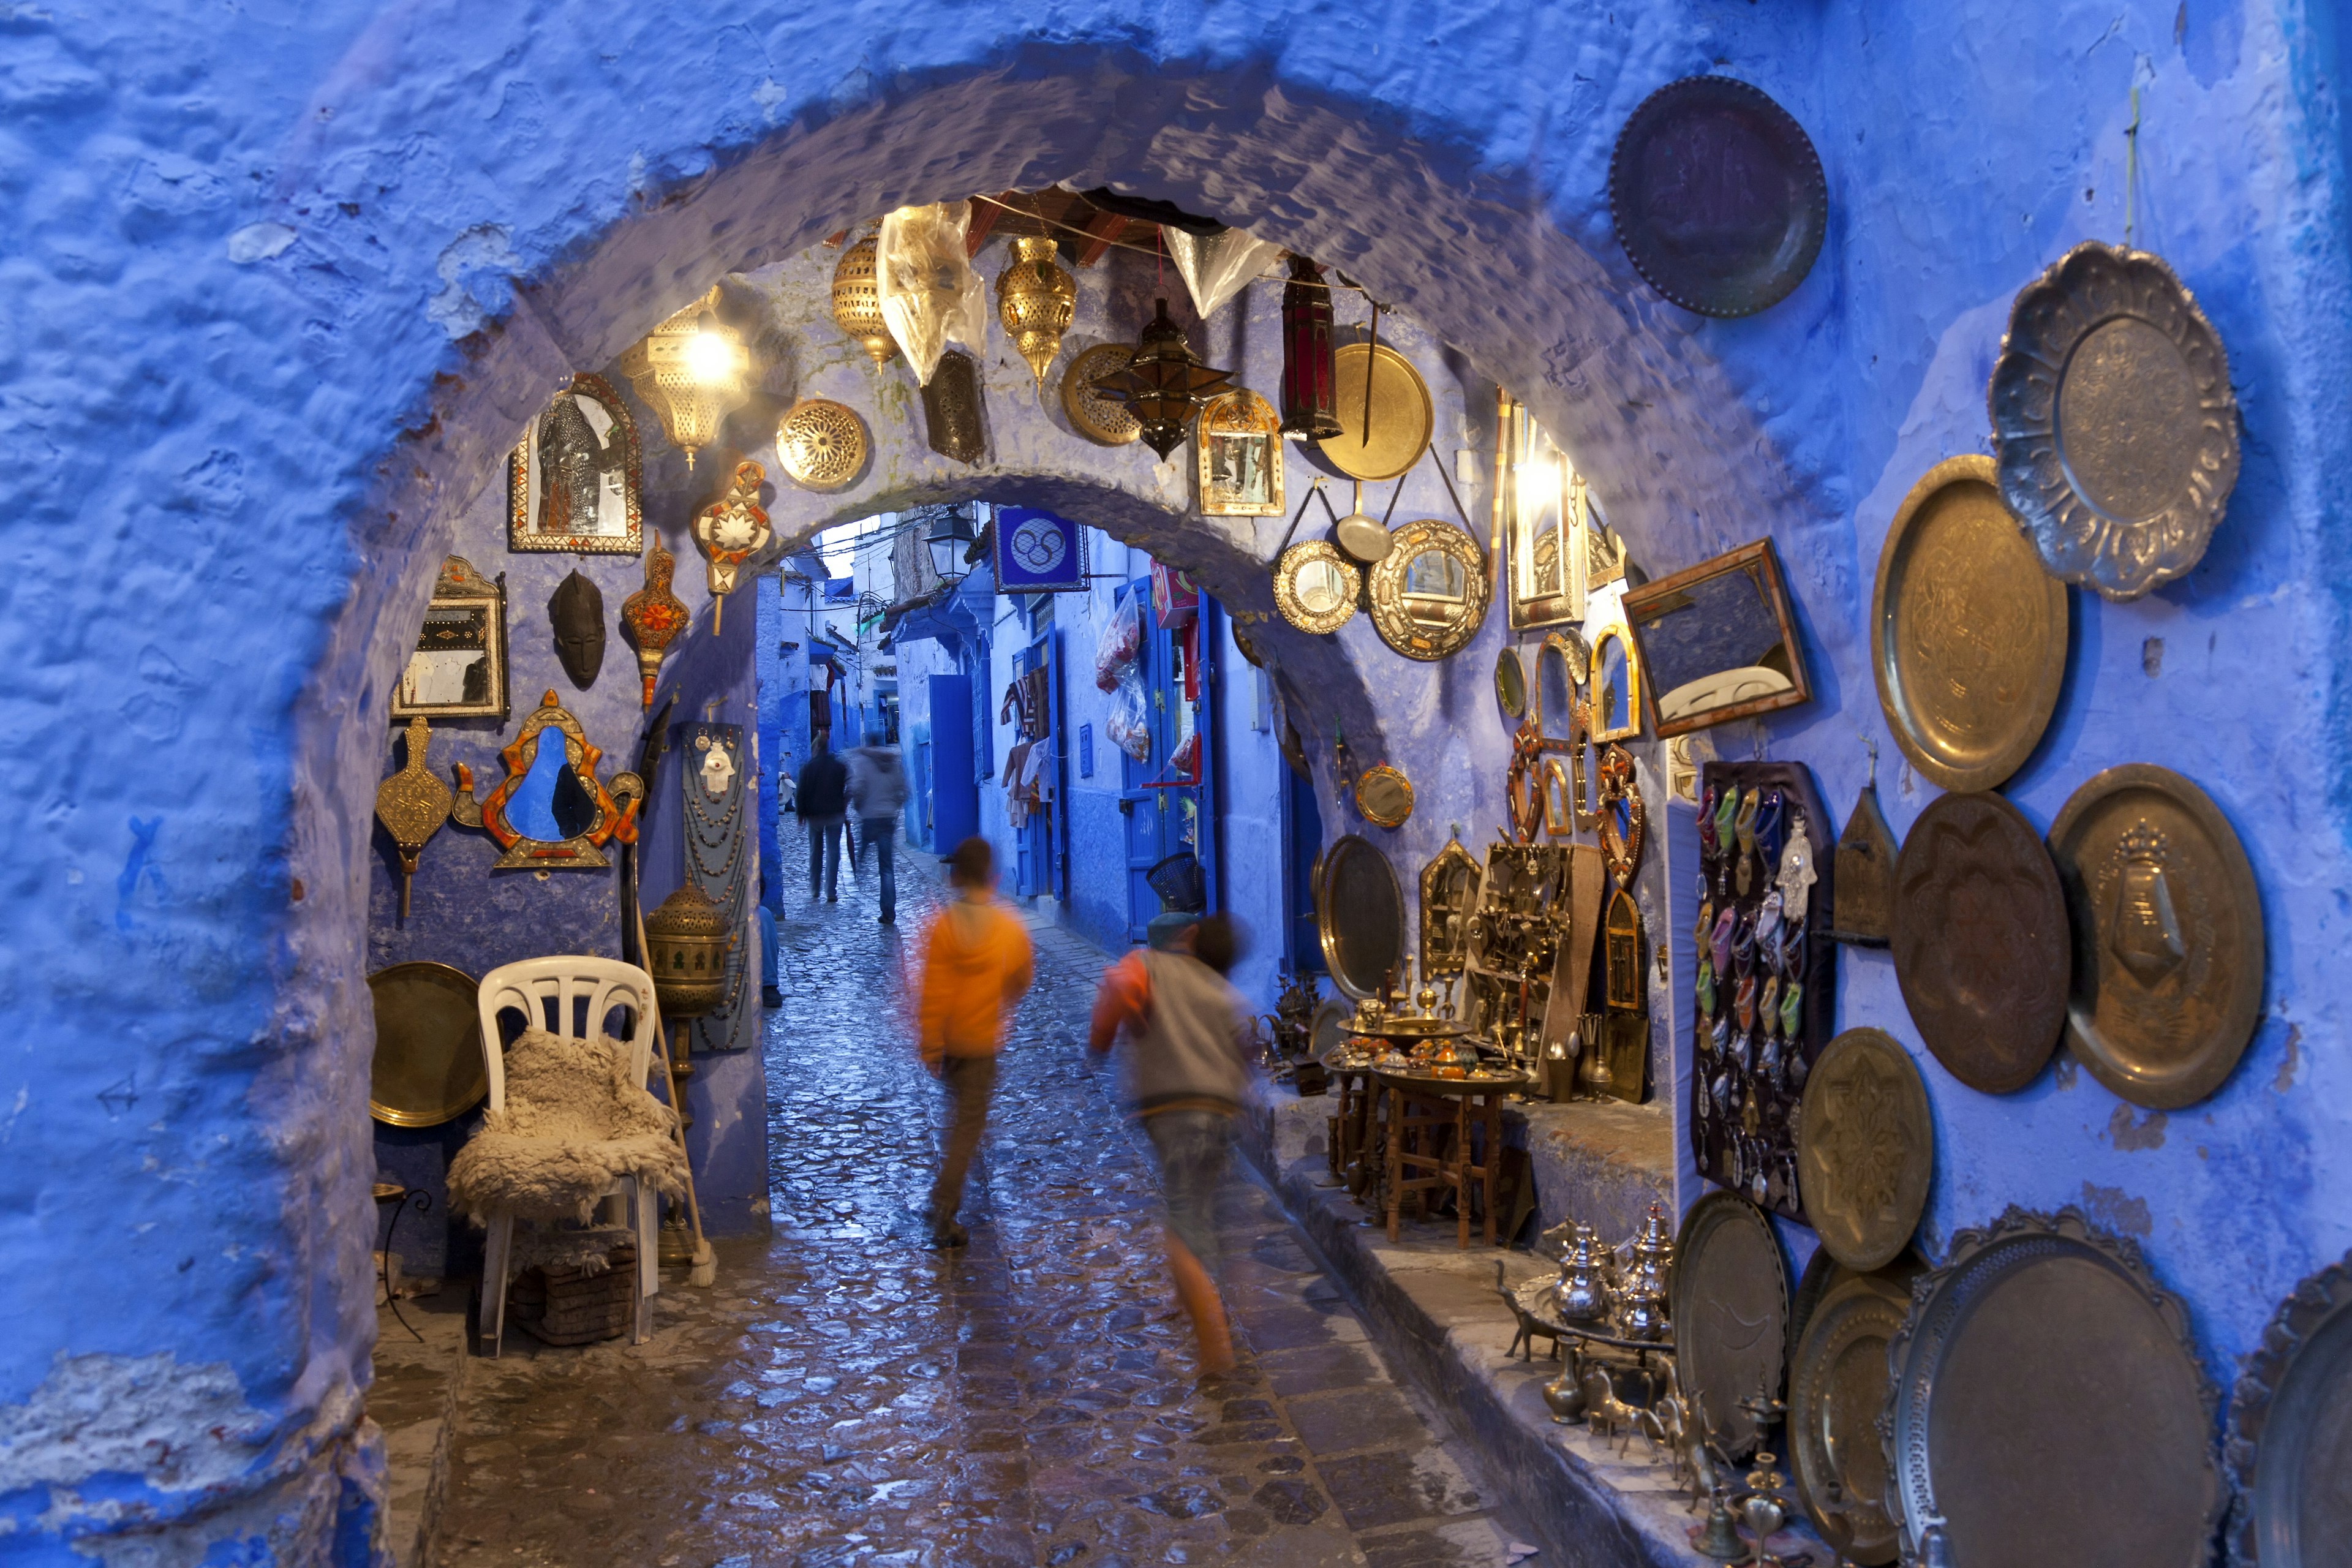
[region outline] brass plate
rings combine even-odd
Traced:
[[[1462,649],[1476,633],[1488,609],[1490,584],[1481,547],[1467,532],[1453,523],[1433,519],[1405,522],[1392,532],[1393,548],[1368,574],[1371,620],[1381,639],[1401,656],[1424,662],[1441,660]]]
[[[2172,1110],[2202,1100],[2226,1079],[2251,1038],[2260,1015],[2265,966],[2264,923],[2253,875],[2238,837],[2209,796],[2180,774],[2149,764],[2129,764],[2103,771],[2081,786],[2062,809],[2048,837],[2073,932],[2074,982],[2066,1022],[2069,1044],[2097,1079],[2120,1097],[2145,1107]]]
[[[1408,359],[1385,344],[1356,343],[1339,348],[1334,354],[1338,417],[1342,432],[1318,444],[1322,456],[1343,474],[1361,481],[1379,481],[1397,478],[1412,468],[1430,444],[1433,425],[1433,405],[1425,383]],[[1371,381],[1370,439],[1366,440],[1366,376]]]
[[[1685,1216],[1677,1237],[1671,1309],[1683,1388],[1702,1398],[1711,1434],[1730,1458],[1742,1458],[1754,1449],[1760,1436],[1756,1419],[1738,1403],[1764,1393],[1777,1399],[1783,1389],[1790,1297],[1785,1263],[1767,1216],[1744,1197],[1717,1190],[1701,1197]]]
[[[1384,854],[1361,836],[1346,835],[1334,841],[1318,858],[1313,871],[1319,942],[1327,969],[1338,989],[1360,1002],[1375,995],[1386,981],[1405,982],[1405,916],[1401,886]]]
[[[2225,1494],[2213,1450],[2214,1394],[2198,1363],[2183,1303],[2155,1282],[2132,1243],[2095,1232],[2076,1210],[2044,1217],[2011,1208],[1990,1227],[1958,1234],[1945,1266],[1914,1284],[1910,1314],[1888,1347],[1892,1390],[1885,1414],[1890,1475],[1889,1512],[1899,1521],[1906,1557],[1961,1568],[2016,1568],[2024,1564],[2129,1564],[2133,1568],[2205,1568]]]
[[[1793,1361],[1789,1393],[1788,1448],[1800,1499],[1822,1538],[1843,1560],[1874,1567],[1897,1561],[1897,1528],[1886,1510],[1887,1463],[1877,1424],[1888,1390],[1887,1343],[1903,1325],[1909,1305],[1906,1292],[1872,1276],[1848,1276],[1835,1282],[1812,1314]]]
[[[488,1088],[479,1026],[478,980],[453,966],[415,961],[390,966],[369,976],[377,1035],[371,1076],[370,1111],[376,1120],[401,1127],[431,1127],[455,1120],[485,1098]]]
[[[2010,777],[2032,752],[2049,722],[2063,686],[2069,637],[2066,586],[2043,571],[2040,558],[2000,498],[1993,459],[1972,454],[1940,462],[1921,478],[1898,510],[1879,556],[1872,610],[1874,670],[1880,704],[1899,746],[1921,773],[1948,791],[1990,790]]]
[[[1318,635],[1333,633],[1355,616],[1362,589],[1361,573],[1327,541],[1314,540],[1296,542],[1284,552],[1276,567],[1273,584],[1276,608],[1286,621],[1302,631]]]
[[[1415,801],[1412,784],[1401,771],[1384,763],[1367,770],[1357,781],[1354,793],[1359,812],[1369,821],[1385,828],[1397,828],[1411,817]]]
[[[2240,468],[2238,417],[2224,347],[2189,292],[2159,258],[2086,240],[2019,292],[1988,390],[2000,488],[2053,576],[2091,586],[2110,599],[2129,600],[2185,574],[2198,563],[2223,514]]]
[[[862,419],[848,406],[827,399],[811,398],[795,405],[779,422],[776,445],[780,462],[787,475],[803,488],[819,490],[836,490],[853,481],[866,464],[869,443]]]
[[[1926,1087],[1907,1051],[1880,1029],[1857,1026],[1835,1037],[1817,1058],[1803,1089],[1798,1168],[1804,1209],[1830,1256],[1846,1268],[1866,1274],[1900,1256],[1916,1230],[1925,1206],[1933,1168],[1934,1131]]]
[[[2229,1537],[2232,1568],[2341,1568],[2352,1532],[2352,1254],[2300,1283],[2273,1316],[2233,1394],[2226,1449],[2236,1500]]]
[[[1105,342],[1087,349],[1074,357],[1066,368],[1060,391],[1065,414],[1080,435],[1103,446],[1120,446],[1137,441],[1141,428],[1139,422],[1121,402],[1100,394],[1094,382],[1127,368],[1134,351],[1129,345]]]
[[[1355,1010],[1350,1004],[1339,998],[1326,998],[1318,1006],[1310,1019],[1308,1029],[1311,1053],[1319,1061],[1339,1047],[1349,1036]]]
[[[1938,796],[1916,820],[1897,860],[1891,946],[1901,994],[1927,1047],[1960,1082],[1988,1094],[2011,1093],[2032,1081],[2048,1060],[2065,1025],[2071,963],[2065,900],[2050,855],[2023,815],[2000,795],[1983,793]]]

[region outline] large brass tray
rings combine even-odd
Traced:
[[[1800,1498],[1816,1528],[1843,1559],[1874,1567],[1897,1560],[1897,1529],[1886,1510],[1888,1470],[1877,1424],[1888,1391],[1887,1343],[1902,1326],[1910,1304],[1905,1289],[1879,1277],[1846,1275],[1821,1300],[1802,1336],[1792,1364],[1788,1399],[1788,1447]]]
[[[2048,845],[2063,887],[2074,942],[2074,977],[2066,1026],[2070,1044],[2093,1074],[2115,1093],[2138,1105],[2171,1110],[2202,1100],[2227,1078],[2252,1037],[2261,1011],[2265,963],[2264,922],[2251,865],[2226,818],[2198,786],[2167,768],[2129,763],[2094,775],[2067,801],[2051,829]]]
[[[1879,556],[1872,610],[1873,661],[1879,702],[1898,744],[1920,773],[1948,791],[1990,790],[2011,776],[2033,751],[2055,708],[2065,673],[2069,620],[2066,585],[2049,575],[2000,495],[1992,458],[1970,454],[1938,463],[1918,480],[1898,510]]]
[[[1434,420],[1431,395],[1420,374],[1403,355],[1384,344],[1357,343],[1338,348],[1334,356],[1334,381],[1340,433],[1318,444],[1322,457],[1349,478],[1368,482],[1396,479],[1412,468],[1430,444]],[[1370,425],[1366,425],[1366,380],[1370,379]]]
[[[2352,1254],[2300,1283],[2279,1309],[2241,1377],[2232,1398],[2226,1449],[2236,1500],[2229,1536],[2232,1568],[2327,1568],[2343,1563],[2352,1535]]]
[[[1378,994],[1384,983],[1404,980],[1405,917],[1401,887],[1385,856],[1367,839],[1353,834],[1339,837],[1319,855],[1312,872],[1320,948],[1335,986],[1353,1000],[1363,1001]]]
[[[458,969],[436,963],[413,962],[390,966],[369,976],[376,1029],[376,1045],[372,1066],[370,1110],[373,1118],[397,1127],[430,1127],[455,1120],[481,1100],[488,1091],[478,1008],[478,981]]]
[[[1804,1086],[1798,1169],[1804,1208],[1825,1249],[1839,1263],[1862,1273],[1879,1268],[1897,1258],[1908,1243],[1924,1210],[1933,1167],[1934,1130],[1926,1087],[1907,1051],[1875,1027],[1856,1027],[1835,1037],[1819,1056]]]
[[[1897,979],[1907,1007],[1929,1050],[1963,1083],[1986,1093],[2011,1093],[2032,1081],[2045,1065],[2065,1024],[2070,968],[2066,905],[2051,857],[2022,814],[1998,794],[1940,795],[1917,817],[1904,844],[1896,867],[1892,947]]]
[[[1703,1195],[1685,1216],[1677,1237],[1669,1315],[1675,1328],[1682,1387],[1703,1401],[1710,1432],[1725,1454],[1737,1460],[1755,1449],[1760,1435],[1756,1418],[1738,1403],[1763,1395],[1778,1399],[1784,1385],[1790,1295],[1786,1265],[1766,1215],[1745,1198],[1725,1190]]]
[[[1946,1265],[1914,1285],[1910,1314],[1888,1347],[1891,1392],[1885,1415],[1891,1514],[1899,1520],[1906,1559],[1970,1568],[2128,1563],[2133,1568],[2205,1568],[2225,1496],[2211,1439],[2216,1399],[2196,1357],[2185,1307],[2153,1280],[2133,1243],[2095,1231],[2072,1208],[2049,1217],[2011,1208],[1991,1226],[1956,1236]]]

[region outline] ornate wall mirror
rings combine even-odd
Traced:
[[[1415,800],[1411,783],[1401,771],[1384,763],[1367,770],[1358,780],[1354,791],[1358,807],[1363,817],[1378,826],[1392,829],[1402,826],[1411,816]]]
[[[1475,903],[1481,868],[1456,839],[1450,839],[1444,848],[1423,867],[1419,878],[1420,924],[1419,938],[1420,970],[1423,980],[1459,974],[1466,968],[1469,952],[1469,923]]]
[[[1811,699],[1810,685],[1780,568],[1771,542],[1767,538],[1627,593],[1622,603],[1650,685],[1658,733],[1662,738],[1803,703]]]
[[[1571,753],[1568,756],[1551,755],[1545,757],[1541,773],[1543,830],[1549,837],[1566,838],[1580,827],[1591,828],[1598,822],[1594,813],[1580,809],[1581,796],[1586,793],[1581,753]]]
[[[395,721],[415,718],[507,717],[509,711],[505,579],[487,580],[462,556],[445,557],[413,651],[394,691],[390,713]]]
[[[1409,521],[1394,531],[1390,552],[1371,569],[1368,583],[1372,620],[1381,638],[1398,654],[1421,661],[1436,661],[1459,651],[1479,629],[1488,605],[1489,586],[1483,552],[1467,532],[1452,523],[1432,519]]]
[[[478,802],[471,770],[460,763],[453,816],[463,826],[486,830],[504,852],[493,868],[598,868],[610,864],[601,850],[611,840],[634,843],[639,795],[620,801],[596,774],[603,752],[587,741],[579,721],[558,703],[551,689],[500,755],[508,775]]]
[[[1400,884],[1384,854],[1362,837],[1349,834],[1338,839],[1321,854],[1314,871],[1319,942],[1328,972],[1339,989],[1354,1001],[1370,1000],[1389,980],[1403,983],[1405,921]]]
[[[1511,525],[1507,555],[1511,624],[1516,630],[1581,621],[1585,614],[1589,528],[1584,480],[1523,405],[1514,404],[1511,416],[1514,429],[1508,512]]]
[[[1519,650],[1513,647],[1506,647],[1498,651],[1494,674],[1495,689],[1498,704],[1506,714],[1516,721],[1526,716],[1528,696],[1524,669]]]
[[[1243,387],[1212,398],[1199,413],[1195,435],[1199,506],[1203,515],[1280,515],[1286,510],[1280,418],[1267,400]]]
[[[1624,623],[1611,623],[1598,633],[1591,645],[1590,714],[1591,739],[1596,743],[1638,737],[1641,731],[1641,664]]]
[[[627,406],[610,384],[593,374],[579,374],[530,426],[510,457],[509,543],[509,551],[637,554],[643,550],[639,444]]]
[[[1273,577],[1276,608],[1286,620],[1302,631],[1321,635],[1335,632],[1355,615],[1362,582],[1359,569],[1325,540],[1296,542],[1282,553]]]
[[[1580,742],[1577,706],[1590,673],[1591,654],[1580,631],[1570,628],[1548,634],[1538,650],[1535,689],[1533,692],[1534,716],[1547,750],[1566,751]]]

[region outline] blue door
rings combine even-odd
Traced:
[[[979,801],[972,745],[971,682],[968,675],[929,675],[929,692],[932,716],[929,769],[931,789],[932,848],[942,855],[979,831]]]
[[[1054,656],[1059,633],[1050,629],[1029,647],[1014,655],[1013,672],[1017,679],[1042,669],[1045,676],[1047,700],[1043,718],[1046,733],[1036,740],[1024,763],[1024,773],[1032,764],[1040,769],[1045,809],[1033,810],[1025,825],[1015,832],[1017,894],[1024,898],[1048,892],[1066,897],[1066,878],[1057,874],[1055,848],[1058,824],[1066,813],[1066,790],[1060,765],[1061,708],[1058,667]]]
[[[1145,879],[1154,865],[1181,849],[1191,851],[1202,859],[1204,872],[1212,870],[1214,852],[1202,785],[1178,784],[1192,772],[1179,769],[1174,760],[1187,740],[1202,728],[1201,710],[1186,699],[1188,634],[1150,624],[1150,578],[1139,577],[1128,589],[1146,608],[1147,628],[1139,660],[1148,707],[1150,752],[1141,763],[1122,752],[1121,810],[1125,816],[1129,887],[1129,940],[1140,942],[1161,904]],[[1204,780],[1213,775],[1203,749],[1197,775]],[[1196,676],[1191,684],[1205,699],[1210,682]],[[1199,642],[1209,642],[1205,626]]]

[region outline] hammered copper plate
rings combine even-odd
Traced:
[[[1805,278],[1818,255],[1826,230],[1827,186],[1818,155],[1801,127],[1771,97],[1741,80],[1709,75],[1684,79],[1657,89],[1635,109],[1615,143],[1610,168],[1610,205],[1616,231],[1635,270],[1667,300],[1703,315],[1729,319],[1755,313],[1784,299]]]
[[[2011,1210],[1991,1226],[1956,1237],[1949,1262],[1914,1288],[1910,1315],[1887,1349],[1892,1391],[1885,1412],[1892,1514],[1900,1521],[1907,1553],[1955,1568],[2206,1567],[2225,1493],[2212,1448],[2213,1395],[2198,1362],[2182,1303],[2155,1283],[2131,1243],[2095,1232],[2076,1211],[2044,1216]]]
[[[1879,556],[1873,603],[1873,663],[1879,701],[1896,742],[1920,773],[1948,791],[1987,790],[2005,782],[2032,753],[2053,713],[2065,675],[2069,616],[2066,587],[2043,570],[2040,557],[2000,498],[1993,459],[1971,454],[1938,463],[1920,479],[1898,509]]]
[[[1826,1251],[1847,1268],[1864,1274],[1895,1260],[1907,1245],[1924,1211],[1934,1163],[1934,1131],[1926,1087],[1907,1051],[1879,1029],[1857,1026],[1836,1036],[1818,1057],[1804,1085],[1797,1171],[1804,1208]]]
[[[454,1121],[481,1100],[488,1091],[478,1008],[478,981],[445,963],[416,962],[390,966],[369,976],[377,1039],[372,1066],[370,1108],[373,1118],[397,1127],[429,1127]]]
[[[1790,1300],[1787,1268],[1767,1216],[1745,1198],[1725,1190],[1703,1195],[1685,1217],[1677,1240],[1670,1303],[1683,1389],[1702,1399],[1710,1432],[1730,1458],[1742,1458],[1755,1448],[1760,1434],[1756,1418],[1738,1403],[1762,1394],[1777,1400],[1784,1385]]]
[[[1410,469],[1429,446],[1433,426],[1433,408],[1429,390],[1417,370],[1400,353],[1384,344],[1357,343],[1338,348],[1334,356],[1334,382],[1340,434],[1318,443],[1321,456],[1350,479],[1370,482],[1394,479]],[[1366,376],[1371,380],[1370,425],[1366,425]]]
[[[2011,1093],[2033,1080],[2049,1058],[2066,1023],[2070,960],[2066,905],[2050,854],[2021,813],[2000,795],[1988,793],[1941,795],[1916,819],[1905,842],[1896,867],[1892,948],[1901,994],[1926,1045],[1963,1084],[1987,1093]]]
[[[2079,788],[2062,809],[2048,838],[2073,931],[2074,982],[2066,1022],[2069,1044],[2095,1077],[2117,1095],[2139,1106],[2172,1110],[2203,1099],[2225,1080],[2249,1042],[2261,1013],[2266,939],[2258,891],[2243,848],[2226,818],[2198,786],[2168,769],[2128,763],[2100,773]]]
[[[1910,1305],[1907,1292],[1874,1276],[1841,1277],[1814,1310],[1791,1363],[1787,1443],[1800,1499],[1823,1540],[1847,1561],[1874,1567],[1896,1561],[1899,1532],[1886,1510],[1888,1472],[1885,1452],[1877,1424],[1888,1393],[1887,1344],[1904,1323]]]
[[[2226,1450],[2237,1499],[2230,1537],[2231,1568],[2343,1568],[2352,1562],[2352,1255],[2300,1283],[2274,1315],[2233,1394]]]
[[[1389,860],[1369,840],[1352,833],[1338,838],[1319,857],[1313,874],[1319,942],[1328,973],[1341,992],[1359,1001],[1376,995],[1383,984],[1404,980],[1405,917],[1401,887]]]

